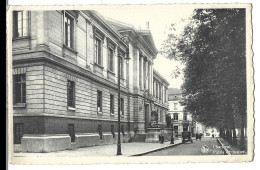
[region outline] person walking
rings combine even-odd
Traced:
[[[200,132],[199,137],[198,135],[200,142],[201,140],[202,134]]]
[[[199,137],[198,133],[196,133],[196,141],[197,141]]]

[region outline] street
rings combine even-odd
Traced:
[[[217,142],[216,138],[202,138],[200,142],[200,140],[193,140],[193,143],[188,142],[174,147],[163,150],[157,152],[153,152],[145,155],[143,156],[163,156],[182,155],[223,155],[224,153],[221,149]]]

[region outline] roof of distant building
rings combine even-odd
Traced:
[[[176,88],[170,88],[169,87],[168,92],[169,95],[174,94],[182,94],[182,91],[180,89]]]

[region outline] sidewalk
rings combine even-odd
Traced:
[[[117,148],[117,144],[112,144],[114,145],[106,145],[89,147],[74,149],[76,150],[68,150],[56,152],[46,153],[14,153],[15,158],[16,157],[80,157],[85,156],[83,157],[90,156],[116,156]],[[180,144],[182,140],[180,138],[176,140],[175,139],[174,144],[170,144],[170,141],[163,143],[165,144],[155,143],[136,143],[138,142],[130,143],[122,143],[121,146],[122,155],[125,156],[136,156],[145,154],[175,146],[176,145]]]

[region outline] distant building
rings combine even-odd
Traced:
[[[192,122],[192,117],[191,113],[187,112],[182,104],[183,98],[181,90],[174,88],[169,88],[168,93],[169,112],[168,112],[171,117],[173,124],[174,133],[177,135],[182,135],[180,134],[184,131],[192,131],[193,133]]]

